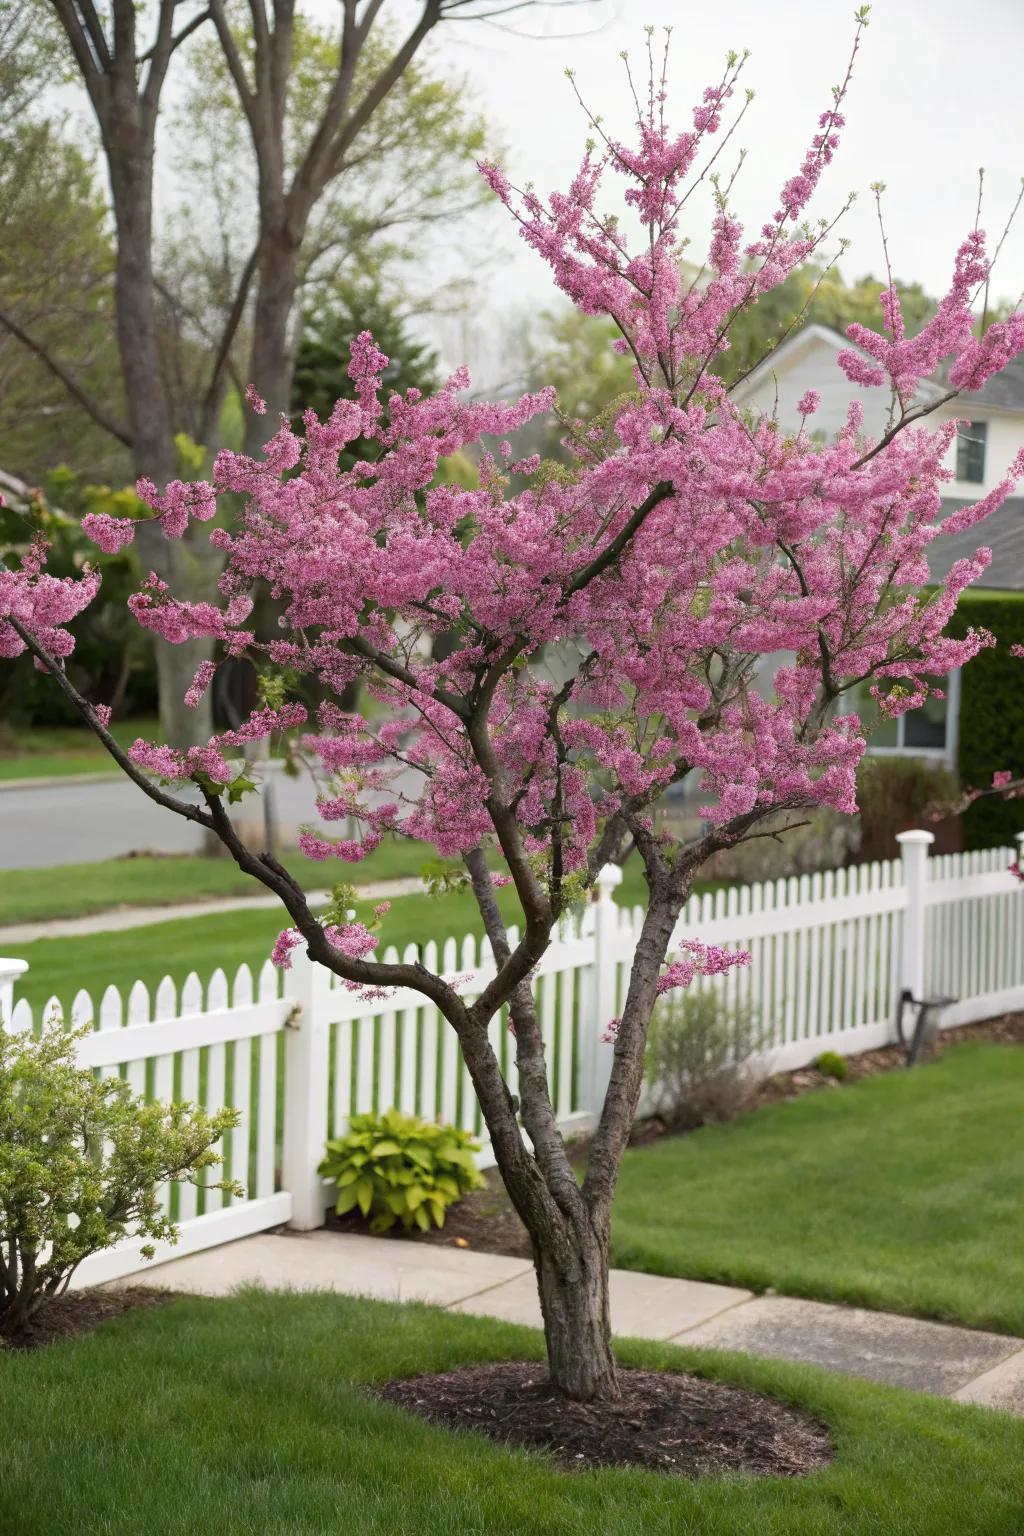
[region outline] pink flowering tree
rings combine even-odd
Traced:
[[[326,422],[308,413],[300,436],[282,422],[259,458],[221,453],[210,484],[139,487],[169,538],[213,515],[224,492],[241,511],[209,533],[226,558],[219,605],[183,601],[152,575],[130,603],[139,622],[175,644],[205,636],[221,656],[251,656],[265,676],[265,703],[243,727],[183,753],[139,741],[123,754],[98,710],[77,695],[61,666],[74,644],[67,625],[96,592],[96,574],[62,582],[47,576],[42,548],[0,577],[0,653],[30,649],[129,776],[154,800],[217,835],[241,868],[279,896],[292,921],[275,949],[282,965],[297,944],[356,989],[412,988],[434,1003],[457,1035],[507,1188],[533,1243],[552,1379],[567,1395],[587,1400],[616,1394],[606,1277],[612,1196],[642,1085],[646,1030],[659,995],[742,958],[698,946],[672,950],[673,927],[707,857],[759,834],[766,819],[823,806],[852,814],[866,728],[841,700],[865,683],[883,714],[918,706],[936,680],[989,643],[986,634],[946,635],[958,595],[986,567],[987,551],[957,563],[940,590],[928,590],[930,542],[985,517],[1009,492],[1020,463],[992,495],[938,524],[952,424],[931,432],[917,386],[946,361],[949,394],[976,389],[1024,345],[1024,314],[976,333],[971,310],[990,270],[983,231],[971,229],[956,254],[950,289],[927,327],[908,340],[894,289],[882,294],[887,334],[857,330],[840,362],[850,380],[891,398],[890,426],[877,441],[864,436],[859,403],[831,441],[813,435],[814,394],[796,435],[738,408],[713,368],[739,315],[819,250],[832,225],[805,223],[807,205],[837,148],[850,72],[821,116],[804,158],[752,239],[730,209],[728,168],[743,59],[733,56],[679,133],[667,126],[663,69],[652,68],[630,144],[597,136],[569,189],[546,202],[490,164],[482,172],[564,292],[587,314],[611,317],[635,368],[635,390],[598,424],[568,424],[572,467],[516,462],[509,438],[553,402],[551,390],[499,405],[467,401],[462,372],[434,395],[381,395],[385,360],[366,333],[351,348],[357,399],[339,402]],[[416,964],[375,961],[378,934],[336,909],[318,917],[284,864],[241,843],[226,808],[240,789],[231,750],[279,731],[295,732],[321,772],[320,828],[303,836],[304,852],[327,863],[355,864],[389,832],[424,839],[463,861],[497,965],[473,1001],[457,981]],[[614,1061],[581,1184],[557,1128],[530,980],[560,918],[590,890],[602,866],[635,844],[649,893],[620,1019],[594,1024],[614,1034]],[[667,787],[698,776],[706,794],[706,831],[687,842],[658,829],[654,811]],[[291,687],[302,676],[337,698],[360,676],[381,708],[372,721],[325,702],[309,722]],[[710,233],[699,278],[683,275],[681,226],[698,194],[711,198]],[[509,1007],[520,1093],[513,1097],[488,1038],[488,1023]],[[257,588],[276,599],[280,633],[266,642],[246,626]],[[480,460],[477,489],[440,482],[444,460],[468,450]],[[132,539],[134,522],[96,516],[90,533],[108,551]],[[494,888],[512,883],[524,920],[513,945]],[[611,183],[622,190],[622,219],[598,211]],[[342,452],[360,438],[374,451],[342,471]],[[564,664],[560,685],[537,662],[557,650]],[[201,666],[188,697],[198,701],[217,663]],[[172,786],[194,780],[201,803],[180,800]]]

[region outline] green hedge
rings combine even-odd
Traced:
[[[1024,593],[971,592],[963,597],[950,629],[962,635],[970,625],[989,629],[999,642],[996,647],[983,651],[962,670],[958,763],[960,782],[965,787],[988,788],[995,770],[1010,769],[1017,777],[1024,769],[1024,661],[1009,654],[1011,644],[1024,645]],[[1015,832],[1024,829],[1024,803],[995,796],[977,801],[965,814],[965,846],[970,849],[1013,845]]]

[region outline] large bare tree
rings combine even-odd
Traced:
[[[178,49],[204,25],[215,28],[250,131],[257,170],[259,223],[256,243],[214,348],[210,378],[204,393],[207,429],[214,421],[231,352],[254,287],[249,329],[251,344],[248,374],[274,411],[287,408],[291,371],[289,331],[301,281],[303,245],[317,201],[353,164],[375,116],[440,21],[497,18],[545,0],[424,0],[414,24],[368,78],[358,69],[386,21],[384,0],[342,0],[334,81],[296,167],[288,167],[286,133],[297,15],[296,0],[249,0],[245,8],[219,0],[159,0],[149,17],[130,0],[110,0],[109,9],[87,0],[5,0],[0,19],[10,18],[24,50],[34,45],[35,29],[18,21],[23,14],[56,22],[96,120],[109,182],[115,238],[114,305],[123,399],[115,405],[90,393],[57,353],[26,330],[18,336],[97,424],[128,450],[133,471],[161,485],[179,473],[178,430],[160,338],[167,319],[154,257],[154,180],[158,123],[169,70]],[[208,701],[191,712],[180,703],[189,679],[210,648],[198,639],[182,647],[157,646],[162,725],[170,739],[183,743],[207,738],[211,727]],[[179,594],[208,596],[220,567],[192,536],[172,546],[145,533],[141,559]],[[247,425],[247,445],[258,448],[263,436],[255,417]],[[548,0],[570,8],[588,0]]]

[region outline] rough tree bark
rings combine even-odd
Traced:
[[[124,388],[125,428],[115,434],[129,449],[135,475],[148,477],[161,487],[177,473],[174,427],[161,365],[152,262],[155,133],[162,89],[173,52],[205,16],[195,18],[174,34],[175,0],[160,0],[154,45],[145,52],[139,52],[136,11],[130,0],[114,0],[107,26],[91,0],[51,0],[86,88],[100,131],[110,186],[116,236],[115,301],[118,352]],[[180,746],[207,740],[213,727],[208,701],[193,711],[183,704],[183,693],[198,663],[213,653],[209,642],[192,642],[180,649],[155,639],[162,728],[171,742]],[[190,595],[216,577],[207,543],[189,540],[181,547],[161,538],[157,529],[144,529],[140,540],[142,557],[161,579]],[[102,425],[104,414],[84,404]]]
[[[463,1047],[506,1188],[530,1236],[552,1381],[567,1396],[584,1401],[616,1396],[618,1391],[611,1337],[608,1279],[611,1205],[619,1166],[642,1089],[644,1050],[660,972],[676,920],[691,883],[685,872],[673,887],[659,880],[646,918],[619,1032],[605,1109],[593,1141],[587,1177],[581,1189],[559,1131],[549,1089],[549,1073],[531,987],[524,979],[510,998],[510,1017],[515,1036],[522,1122],[533,1144],[533,1157],[524,1159],[515,1106],[506,1092],[488,1091],[488,1074],[473,1065],[482,1061],[500,1078],[500,1070],[487,1036],[487,1021],[482,1019],[470,1053]],[[474,894],[497,964],[507,965],[511,951],[482,850],[474,850],[466,858]]]

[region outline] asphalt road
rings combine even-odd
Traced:
[[[31,787],[0,787],[0,870],[93,862],[143,851],[194,853],[202,851],[204,833],[197,827],[152,802],[130,779],[66,782],[54,780]],[[314,787],[309,777],[294,778],[275,771],[272,776],[275,814],[282,844],[294,843],[300,825],[318,822]],[[262,800],[248,796],[238,809],[237,819],[263,827]],[[409,795],[422,782],[417,774],[405,772],[401,788]],[[343,823],[321,824],[333,836],[343,835]],[[195,793],[182,792],[179,797],[195,799]],[[253,841],[260,840],[260,832],[254,831]]]

